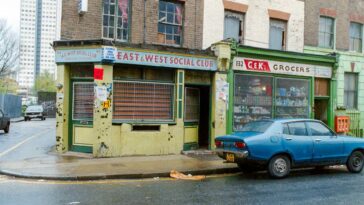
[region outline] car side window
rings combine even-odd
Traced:
[[[288,126],[285,122],[285,124],[282,124],[283,128],[283,134],[289,135],[289,133],[290,135]]]
[[[291,122],[293,123],[288,123],[288,128],[290,135],[305,136],[307,136],[307,132],[306,127],[304,122]]]
[[[333,134],[327,127],[322,124],[318,122],[307,122],[308,128],[312,136],[332,136]]]
[[[1,110],[0,111],[0,118],[4,117],[3,116],[3,114]]]

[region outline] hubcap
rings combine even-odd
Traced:
[[[362,165],[362,159],[359,157],[357,156],[353,158],[352,165],[357,168],[361,167]]]
[[[277,173],[281,173],[281,174],[286,172],[287,168],[287,164],[285,160],[280,158],[281,159],[277,159],[274,163],[274,168]]]

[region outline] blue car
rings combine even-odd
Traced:
[[[216,152],[218,156],[230,162],[236,163],[242,171],[246,173],[260,170],[267,169],[270,176],[274,178],[283,178],[289,175],[291,168],[304,167],[310,167],[323,168],[324,166],[345,164],[350,172],[355,173],[359,173],[362,171],[364,162],[364,139],[338,135],[324,124],[321,121],[308,119],[274,119],[270,120],[262,120],[251,122],[246,124],[241,131],[225,136],[215,138]]]

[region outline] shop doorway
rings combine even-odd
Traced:
[[[314,113],[315,119],[323,121],[327,126],[328,124],[328,100],[326,99],[315,99],[314,106]]]
[[[193,85],[189,85],[185,87],[185,115],[184,119],[185,131],[185,145],[184,150],[199,149],[208,149],[209,147],[210,125],[209,127],[210,111],[210,86]]]

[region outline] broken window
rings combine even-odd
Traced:
[[[129,2],[128,0],[103,0],[103,37],[106,38],[118,40],[122,41],[126,41],[128,38],[128,16],[129,10],[128,6]]]
[[[182,4],[177,3],[173,2],[161,1],[159,3],[159,9],[158,32],[158,43],[172,45],[180,45],[181,43],[182,31]]]
[[[271,19],[270,22],[270,30],[269,47],[270,49],[281,50],[285,50],[286,48],[286,27],[287,23],[288,22],[279,20]]]
[[[227,38],[235,39],[235,41],[239,43],[243,43],[244,17],[244,15],[242,14],[232,12],[228,11],[225,11],[224,30],[224,39],[229,39]]]

